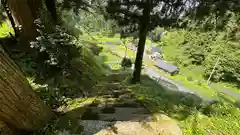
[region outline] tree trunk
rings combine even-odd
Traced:
[[[42,0],[7,0],[7,5],[8,3],[9,8],[14,19],[16,25],[19,27],[21,26],[21,29],[20,38],[27,41],[34,40],[38,34],[36,30],[36,25],[34,22],[35,20],[39,18],[39,10],[42,6]]]
[[[133,74],[132,83],[134,84],[140,82],[141,72],[142,67],[142,63],[144,52],[145,44],[148,31],[148,27],[150,19],[151,1],[152,0],[148,0],[143,11],[143,16],[141,18],[140,22],[140,26],[139,39],[137,51],[136,57],[134,70]]]
[[[44,126],[52,116],[51,109],[44,105],[44,104],[32,89],[28,82],[21,71],[15,63],[9,57],[4,51],[0,45],[0,120],[1,120],[9,125],[21,130],[32,131],[36,130]]]
[[[54,0],[45,0],[45,4],[47,8],[47,9],[50,14],[52,18],[56,25],[57,23],[58,25],[58,19],[56,5],[56,1]]]

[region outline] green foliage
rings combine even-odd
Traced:
[[[150,108],[152,112],[160,112],[166,114],[170,117],[178,120],[184,134],[189,135],[198,134],[196,135],[217,134],[221,133],[224,134],[237,134],[239,129],[239,120],[240,109],[235,105],[234,101],[231,102],[225,98],[219,96],[220,101],[216,101],[206,102],[203,101],[198,97],[194,95],[169,90],[161,85],[145,76],[142,76],[142,84],[130,86],[131,90],[132,88],[136,94],[137,99],[142,101],[146,106]]]
[[[36,53],[35,54],[37,58],[37,68],[39,68],[42,73],[38,74],[39,78],[46,79],[53,77],[57,73],[58,73],[63,69],[69,67],[71,60],[80,56],[80,45],[76,46],[77,44],[77,40],[72,36],[66,33],[61,27],[57,26],[56,28],[56,32],[52,33],[47,33],[44,31],[39,31],[41,36],[40,36],[36,38],[38,40],[31,42],[31,47],[36,49]],[[49,69],[53,70],[50,72],[47,70]],[[46,29],[43,26],[42,29]]]
[[[238,21],[239,21],[239,5],[240,3],[236,1],[224,1],[214,0],[210,1],[206,0],[199,0],[197,6],[194,10],[195,12],[190,13],[189,16],[186,17],[181,19],[182,26],[187,27],[193,29],[200,28],[201,30],[208,31],[216,30],[217,31],[221,31],[225,29],[226,25],[228,25],[229,21],[231,21],[234,19]]]
[[[138,33],[143,22],[146,18],[143,19],[143,11],[144,9],[148,9],[152,13],[146,16],[150,16],[150,19],[148,23],[148,31],[152,31],[155,27],[160,26],[177,26],[177,25],[179,18],[185,10],[190,10],[190,8],[187,9],[183,0],[172,1],[156,0],[147,1],[141,0],[124,1],[108,0],[106,8],[107,14],[105,14],[106,18],[116,20],[117,24],[122,27],[121,35],[124,35],[136,37],[138,36]]]
[[[132,67],[132,63],[133,64],[131,59],[130,59],[126,57],[124,57],[121,62],[121,67],[125,68],[129,68]]]
[[[236,134],[238,133],[239,119],[239,114],[240,110],[233,104],[228,102],[225,100],[221,100],[221,101],[213,103],[213,104],[204,105],[199,112],[196,112],[196,114],[190,117],[185,121],[183,123],[184,125],[185,133],[190,135],[193,134],[200,134],[202,135],[214,133],[216,134],[220,133],[225,134]]]
[[[211,52],[211,45],[214,40],[215,40],[215,36],[214,33],[203,33],[196,31],[192,32],[187,32],[185,36],[184,34],[184,41],[180,47],[182,47],[184,51],[183,52],[187,57],[190,61],[191,63],[189,64],[198,65],[202,65],[205,59],[209,52]]]
[[[240,62],[239,55],[240,45],[239,43],[231,42],[217,41],[217,46],[218,44],[219,48],[213,48],[217,50],[215,50],[209,54],[209,55],[205,62],[205,76],[209,76],[211,71],[212,71],[214,65],[219,57],[220,57],[220,60],[215,72],[213,76],[213,80],[218,81],[223,81],[233,83],[238,83],[240,80],[240,67],[238,63]]]
[[[40,30],[39,28],[40,36],[36,38],[36,40],[31,42],[31,46],[33,49],[33,53],[31,54],[22,53],[14,55],[12,57],[32,80],[31,83],[35,90],[44,101],[53,108],[55,109],[64,104],[68,99],[81,96],[87,96],[93,89],[95,85],[98,80],[98,77],[102,75],[102,62],[97,62],[96,55],[93,54],[89,48],[89,43],[83,42],[71,35],[64,29],[60,26],[52,27],[53,32],[50,33],[46,28],[39,24]]]
[[[216,62],[218,57],[220,57],[220,61],[217,67],[212,79],[216,81],[222,81],[236,83],[236,85],[239,81],[239,65],[236,63],[239,63],[239,43],[235,41],[227,41],[230,39],[225,39],[226,34],[221,32],[217,32],[211,31],[207,32],[203,32],[195,30],[190,31],[188,30],[176,30],[172,29],[174,30],[169,31],[167,35],[163,38],[161,43],[158,44],[163,47],[165,59],[174,63],[181,67],[185,67],[189,70],[191,70],[193,66],[204,66],[203,71],[204,69],[204,76],[207,78],[210,74]]]
[[[164,36],[159,45],[162,46],[163,50],[163,55],[164,59],[174,63],[175,65],[176,63],[179,67],[180,64],[185,65],[189,65],[190,62],[185,58],[186,56],[182,54],[183,50],[180,46],[184,41],[184,31],[173,31],[175,30],[168,32],[168,34]]]
[[[93,34],[98,34],[108,36],[114,36],[117,31],[118,31],[118,28],[115,22],[116,21],[110,20],[106,21],[103,16],[103,15],[98,12],[90,12],[82,11],[77,15],[74,14],[73,11],[63,11],[62,16],[63,26],[70,32],[74,35],[77,36],[79,36],[79,34],[84,35],[93,36]]]
[[[191,110],[192,112],[196,106],[197,108],[202,103],[202,99],[192,94],[185,94],[180,92],[176,92],[165,87],[160,85],[157,81],[153,80],[146,76],[142,76],[142,83],[139,85],[133,86],[133,88],[136,92],[136,95],[138,99],[144,101],[147,105],[150,108],[155,112],[162,112],[167,114],[170,116],[175,117],[177,113],[178,114],[184,115],[184,117],[186,117],[191,114]]]
[[[0,38],[3,38],[9,36],[9,32],[14,33],[13,30],[10,25],[6,22],[5,22],[1,24],[0,25]]]
[[[160,41],[162,37],[161,38],[163,31],[164,33],[164,29],[160,27],[157,27],[149,33],[148,36],[152,41],[156,42]]]
[[[95,3],[95,0],[61,0],[56,2],[58,2],[58,6],[62,9],[60,10],[72,10],[77,14],[79,13],[80,9],[82,10],[89,11],[92,6],[91,3]]]
[[[164,58],[168,61],[178,65],[180,68],[182,73],[187,77],[192,77],[198,82],[203,82],[198,84],[194,84],[195,81],[185,83],[189,83],[200,86],[204,82],[203,77],[207,79],[212,71],[215,64],[218,58],[221,58],[212,77],[212,81],[220,81],[225,82],[224,85],[227,83],[231,84],[231,86],[239,86],[239,66],[235,63],[239,62],[239,41],[238,37],[239,29],[239,13],[235,12],[228,11],[224,14],[225,18],[226,16],[224,24],[220,27],[214,23],[215,19],[214,14],[211,14],[214,16],[207,16],[201,21],[210,21],[207,30],[203,27],[209,23],[199,23],[203,25],[196,26],[196,24],[189,25],[190,29],[171,29],[165,36],[160,43],[157,43],[161,46],[163,46]],[[217,19],[225,19],[220,17]],[[185,82],[183,79],[181,81]],[[206,89],[208,87],[203,87]]]

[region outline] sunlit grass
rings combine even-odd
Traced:
[[[13,35],[14,34],[14,30],[13,29],[7,22],[3,22],[0,26],[0,38],[7,37],[9,34],[10,31]]]

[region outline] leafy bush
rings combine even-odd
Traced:
[[[215,35],[212,33],[203,33],[196,31],[189,31],[191,32],[186,32],[184,36],[184,42],[179,46],[182,47],[184,51],[183,52],[191,62],[190,64],[197,65],[202,65],[205,59],[209,52],[211,52],[211,46],[212,42],[215,40]]]
[[[76,36],[79,36],[79,34],[83,35],[87,35],[92,36],[92,34],[98,34],[113,37],[118,30],[119,32],[119,29],[114,20],[105,20],[103,16],[97,12],[88,12],[83,10],[77,15],[74,14],[73,11],[64,11],[62,14],[63,26],[72,34]]]
[[[156,42],[160,41],[162,37],[162,33],[164,32],[164,29],[160,27],[158,27],[156,28],[149,33],[148,36],[152,41]]]
[[[167,35],[163,37],[163,38],[159,44],[163,49],[164,57],[165,60],[171,61],[178,65],[183,65],[183,63],[187,63],[188,64],[186,61],[185,55],[183,55],[183,50],[184,49],[180,48],[180,43],[181,45],[184,41],[184,31],[180,31],[172,30],[173,31],[169,31]]]
[[[132,67],[132,63],[133,64],[131,59],[126,57],[124,57],[121,62],[121,67],[125,68],[129,68]]]
[[[217,59],[220,58],[219,62],[216,68],[215,72],[212,77],[213,77],[212,80],[217,81],[223,81],[227,82],[236,83],[238,84],[240,81],[240,65],[238,64],[240,61],[239,53],[240,55],[239,49],[240,51],[240,45],[239,43],[231,42],[217,41],[219,42],[216,42],[218,48],[214,48],[215,50],[210,54],[209,55],[205,62],[205,74],[203,74],[207,77],[209,76],[213,68],[216,63]]]
[[[36,41],[31,42],[31,47],[35,50],[31,56],[21,56],[21,61],[17,60],[21,67],[26,71],[28,71],[28,75],[33,78],[33,83],[41,85],[41,87],[35,89],[46,103],[50,105],[54,108],[56,108],[63,104],[65,99],[82,96],[86,96],[92,90],[96,83],[98,79],[98,77],[102,75],[102,65],[96,62],[95,56],[87,47],[83,47],[82,42],[78,40],[73,36],[67,33],[64,29],[57,25],[52,33],[45,31],[45,27],[40,24],[39,26],[41,29],[39,30],[40,36],[36,38]],[[27,60],[30,63],[26,63]]]
[[[80,56],[81,47],[80,45],[76,46],[78,44],[76,39],[72,36],[66,33],[61,27],[57,26],[56,28],[56,32],[52,33],[47,33],[44,31],[38,31],[40,32],[40,36],[36,38],[36,41],[32,41],[31,43],[31,47],[37,50],[35,54],[37,67],[41,72],[38,73],[39,78],[41,78],[45,80],[49,78],[53,77],[64,69],[68,67],[69,67],[71,61],[75,58],[81,57]],[[44,29],[43,25],[42,27],[41,25],[42,29]],[[48,71],[51,70],[51,72]]]

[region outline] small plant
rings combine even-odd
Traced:
[[[130,58],[124,57],[121,63],[121,67],[126,68],[131,68],[132,66],[132,60]]]

